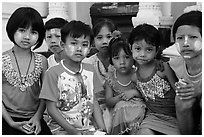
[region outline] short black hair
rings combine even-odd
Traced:
[[[74,38],[78,38],[84,35],[85,37],[89,36],[90,38],[90,44],[92,44],[93,40],[93,34],[92,30],[90,26],[80,21],[73,20],[70,22],[65,24],[61,29],[61,39],[65,44],[67,36],[70,36]]]
[[[156,47],[156,50],[158,50],[160,45],[160,34],[158,29],[157,29],[152,25],[144,23],[145,24],[141,24],[135,27],[132,31],[129,36],[129,39],[128,40],[131,46],[132,46],[135,41],[145,40],[145,42],[152,45]]]
[[[108,46],[109,50],[108,49],[109,53],[110,59],[110,64],[113,65],[112,58],[116,56],[118,56],[119,52],[123,49],[126,54],[132,56],[132,54],[129,43],[128,42],[125,38],[120,37],[118,38],[112,38],[109,43],[109,48]]]
[[[57,18],[52,18],[45,23],[45,29],[48,30],[55,28],[59,28],[60,29],[67,23],[69,22],[65,20],[66,19],[55,17]]]
[[[16,9],[11,16],[8,21],[6,28],[7,34],[10,40],[15,44],[17,43],[14,40],[14,34],[18,28],[28,28],[30,25],[32,28],[32,30],[34,30],[38,32],[39,33],[39,37],[37,43],[37,45],[32,49],[36,49],[38,48],[42,45],[45,35],[45,30],[43,20],[39,12],[36,10],[30,7],[21,7],[17,9]]]
[[[173,37],[175,40],[175,36],[178,28],[179,27],[183,25],[189,25],[198,27],[200,29],[200,33],[202,37],[202,12],[200,11],[191,11],[186,13],[185,13],[178,17],[173,26]]]

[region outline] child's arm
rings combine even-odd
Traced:
[[[178,79],[175,74],[175,73],[170,67],[168,63],[165,62],[163,63],[164,67],[164,74],[167,78],[171,85],[174,90],[175,90],[175,82],[179,81],[178,80]]]
[[[51,100],[46,100],[47,109],[50,116],[65,130],[70,134],[77,135],[81,135],[81,132],[80,132],[74,127],[68,123],[56,107],[56,102],[50,101]]]
[[[94,109],[93,114],[98,127],[100,129],[106,130],[104,122],[102,115],[102,113],[99,105],[97,100],[94,98],[94,102],[93,100],[94,105]]]
[[[22,128],[24,124],[25,125],[27,122],[26,121],[18,122],[13,121],[13,120],[7,111],[3,103],[2,104],[2,116],[6,122],[7,122],[10,127],[11,125],[11,127],[26,133],[29,134],[31,134]]]
[[[41,130],[41,126],[40,121],[43,116],[43,114],[45,110],[45,101],[42,99],[40,99],[40,103],[38,107],[38,109],[34,116],[30,119],[28,123],[32,123],[31,127],[32,126],[35,126],[36,127],[34,132],[35,134],[39,134]]]
[[[37,127],[35,128],[35,132],[33,133],[37,134],[40,133],[41,129],[41,126],[40,121],[43,116],[43,114],[45,110],[46,106],[45,108],[45,101],[42,99],[40,99],[40,103],[38,107],[38,109],[34,116],[29,120],[29,123],[32,123],[32,127],[33,126]],[[42,66],[41,80],[40,78],[42,84],[44,77],[44,76],[47,69],[47,60],[43,55],[42,58],[42,62],[43,68]]]
[[[121,95],[118,95],[114,97],[113,94],[113,90],[112,89],[106,81],[105,84],[105,93],[106,103],[109,107],[113,108],[118,102],[122,100],[121,97]]]

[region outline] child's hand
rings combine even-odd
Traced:
[[[28,122],[32,127],[35,127],[35,131],[34,132],[36,135],[40,133],[41,131],[41,125],[40,120],[37,116],[33,116]]]
[[[122,100],[128,101],[129,99],[133,98],[136,94],[136,90],[134,89],[130,89],[132,90],[128,90],[122,93],[121,96]]]
[[[26,124],[27,124],[27,121],[24,121],[20,122],[14,122],[11,124],[11,128],[12,127],[26,133],[27,134],[31,134],[34,132],[29,132],[22,127]]]
[[[193,98],[197,95],[195,95],[195,91],[194,84],[190,83],[187,82],[181,79],[178,80],[180,81],[175,83],[176,91],[176,95],[182,100],[188,100]]]

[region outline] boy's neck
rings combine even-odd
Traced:
[[[195,75],[200,73],[201,71],[202,73],[202,54],[199,55],[191,59],[186,59],[185,61],[187,70],[190,75]]]
[[[63,53],[61,52],[54,54],[55,61],[58,63],[59,62],[63,59]]]
[[[70,59],[67,58],[63,60],[64,65],[70,70],[76,73],[77,72],[79,72],[81,67],[81,62],[75,62]]]

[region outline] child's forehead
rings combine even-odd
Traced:
[[[46,33],[54,34],[57,33],[61,33],[60,30],[62,29],[56,28],[51,28],[53,29],[46,30]]]
[[[87,36],[83,35],[79,37],[73,37],[72,35],[68,35],[67,38],[68,40],[75,41],[80,41],[84,42],[85,41],[90,42],[90,36]]]
[[[148,43],[148,41],[147,43],[145,39],[140,40],[134,41],[133,45],[138,46],[152,47],[153,45]]]
[[[185,32],[192,33],[200,33],[200,28],[196,26],[188,25],[181,25],[183,26],[179,26],[177,30],[177,33]]]

